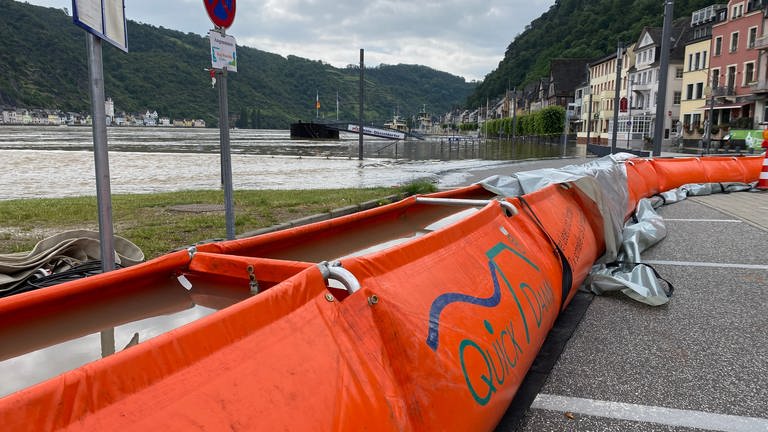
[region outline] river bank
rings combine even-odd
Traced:
[[[126,238],[137,245],[149,259],[176,249],[202,241],[225,237],[226,233],[222,192],[215,190],[203,191],[187,191],[170,193],[114,195],[112,201],[114,230],[116,235]],[[234,195],[236,233],[245,233],[340,208],[359,205],[373,200],[374,204],[388,202],[386,197],[432,190],[430,184],[412,184],[402,188],[381,188],[271,191],[236,191]],[[63,198],[0,201],[0,254],[27,251],[42,239],[67,230],[84,229],[99,231],[96,197]]]

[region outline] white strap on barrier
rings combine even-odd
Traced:
[[[452,206],[469,207],[484,207],[490,203],[499,203],[501,207],[505,208],[509,211],[511,216],[517,215],[518,211],[516,207],[508,201],[502,200],[482,200],[462,199],[442,198],[420,197],[416,197],[416,203],[426,204]]]

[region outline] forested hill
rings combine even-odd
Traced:
[[[67,111],[90,111],[85,41],[85,32],[75,25],[63,9],[46,8],[9,0],[0,1],[0,105],[33,108],[55,108]],[[202,118],[215,125],[218,114],[217,90],[212,89],[209,74],[202,69],[210,66],[208,38],[198,34],[181,32],[128,21],[129,54],[124,53],[105,43],[103,51],[106,94],[114,100],[117,111],[138,112],[157,110],[160,115],[175,118]],[[261,128],[286,128],[291,121],[313,119],[315,115],[315,96],[319,92],[322,113],[329,118],[336,116],[336,95],[338,90],[342,119],[357,119],[358,103],[359,68],[353,66],[341,69],[323,63],[292,56],[287,58],[255,49],[238,46],[238,72],[229,74],[229,107],[232,114],[248,113]],[[366,70],[366,120],[382,122],[391,117],[397,108],[403,117],[415,113],[425,105],[432,114],[441,114],[463,104],[475,87],[462,78],[417,65],[384,65]],[[357,63],[359,52],[349,52],[351,65]]]
[[[550,60],[554,58],[600,58],[615,52],[619,40],[629,44],[635,42],[644,26],[661,26],[663,22],[663,0],[557,0],[549,10],[530,24],[525,31],[515,37],[509,46],[497,69],[487,75],[467,102],[470,107],[484,104],[487,98],[494,98],[504,93],[508,86],[520,87],[548,75]],[[674,18],[689,16],[692,12],[718,2],[711,0],[675,0],[674,5]]]

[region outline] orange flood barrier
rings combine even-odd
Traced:
[[[133,267],[0,300],[0,334],[56,314],[70,315],[99,302],[112,304],[127,294],[154,286],[189,290],[181,300],[223,309],[127,347],[117,353],[11,391],[0,400],[0,422],[6,430],[226,430],[492,430],[504,414],[554,322],[605,249],[603,218],[595,202],[569,182],[503,201],[489,200],[491,194],[476,186],[406,200],[348,216],[255,237],[205,245],[171,254]],[[753,170],[751,158],[674,162],[635,160],[625,165],[631,204],[692,176],[680,167],[697,166],[696,176],[736,178],[735,170],[749,180]],[[87,323],[88,332],[121,325],[127,319],[94,316]],[[140,313],[140,319],[180,309],[175,307],[149,309]],[[29,351],[37,348],[30,343],[14,351]]]

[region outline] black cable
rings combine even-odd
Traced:
[[[10,290],[0,292],[0,297],[4,297],[25,292],[33,291],[42,288],[53,286],[62,283],[80,279],[102,273],[101,260],[93,260],[84,262],[74,266],[68,270],[51,274],[47,276],[38,276],[34,274],[29,277],[22,283]],[[122,268],[121,264],[115,263],[115,269]]]

